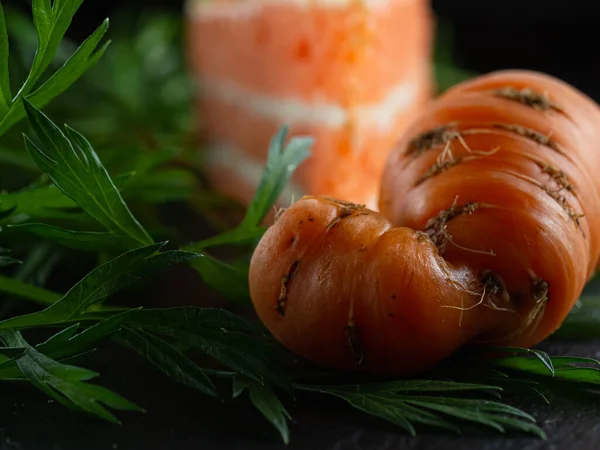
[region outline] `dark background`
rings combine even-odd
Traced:
[[[452,25],[455,33],[454,59],[459,66],[479,72],[510,68],[520,68],[538,70],[560,77],[595,98],[600,98],[600,2],[593,0],[504,0],[500,1],[484,0],[432,0],[432,7],[439,20]],[[173,11],[182,11],[183,1],[165,0],[153,0],[124,2],[105,0],[86,0],[72,29],[72,33],[85,38],[103,17],[110,16],[113,10],[122,5],[130,5],[136,8],[161,8]]]
[[[142,360],[109,348],[92,362],[102,375],[99,382],[142,404],[149,412],[145,415],[118,414],[125,422],[120,426],[110,425],[72,413],[50,402],[36,390],[27,387],[0,385],[0,450],[89,450],[112,449],[128,450],[257,449],[283,449],[277,434],[247,402],[221,403],[177,386],[150,368]],[[560,77],[595,98],[600,100],[600,58],[598,50],[600,22],[600,2],[592,0],[549,1],[545,0],[439,0],[432,3],[439,20],[453,26],[455,37],[453,58],[457,66],[477,72],[509,68],[521,68],[539,70]],[[427,435],[411,438],[384,424],[334,402],[305,398],[289,409],[295,420],[290,427],[293,450],[469,449],[535,449],[600,448],[599,408],[594,405],[521,406],[536,416],[549,435],[549,442],[516,435],[505,438],[492,434],[470,433],[465,437]],[[179,1],[159,0],[128,2],[85,0],[68,34],[75,38],[85,38],[104,17],[111,16],[116,8],[128,4],[136,8],[161,8],[180,12],[184,3]],[[552,344],[552,353],[599,357],[594,343],[576,346]],[[28,9],[29,2],[9,0],[5,3],[20,3]]]

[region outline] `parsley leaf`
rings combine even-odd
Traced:
[[[0,291],[5,293],[32,300],[43,305],[50,305],[57,301],[61,298],[60,294],[44,289],[11,277],[0,275]]]
[[[11,105],[12,101],[10,86],[8,61],[9,59],[9,52],[8,37],[3,9],[0,3],[0,117],[4,115]]]
[[[283,190],[297,167],[310,155],[310,148],[315,140],[308,137],[293,137],[286,146],[285,141],[287,134],[287,127],[282,127],[272,139],[269,147],[267,161],[260,182],[253,200],[249,206],[241,226],[249,228],[259,226],[265,216],[272,207]]]
[[[7,250],[0,247],[0,270],[4,267],[16,264],[21,264],[21,261],[18,260],[14,258],[5,255],[3,254],[7,252]]]
[[[217,394],[214,386],[203,370],[171,344],[148,332],[141,329],[127,328],[120,332],[114,339],[119,343],[134,350],[144,357],[160,370],[175,381],[192,388],[200,392],[214,396]]]
[[[95,64],[102,55],[108,43],[95,52],[98,45],[108,27],[107,20],[85,41],[65,64],[38,88],[34,90],[39,80],[51,63],[68,28],[74,15],[84,0],[33,0],[32,9],[38,41],[37,50],[29,73],[20,90],[11,102],[4,100],[0,105],[4,104],[4,108],[0,107],[0,135],[4,134],[13,125],[24,117],[25,113],[21,100],[27,98],[39,108],[45,106],[52,98],[61,93],[76,81],[91,67]],[[4,14],[0,16],[0,37],[4,45],[0,48],[0,64],[6,64],[8,48],[5,29]],[[0,84],[4,83],[2,98],[10,98],[10,93],[6,86],[8,82],[7,75],[0,75]],[[3,74],[6,69],[1,69]]]
[[[204,254],[200,254],[198,258],[191,262],[192,267],[196,269],[206,284],[221,294],[226,298],[240,304],[247,306],[251,304],[248,283],[248,269],[237,267]]]
[[[122,330],[123,326],[133,316],[140,311],[138,309],[128,309],[121,312],[117,312],[105,319],[100,321],[78,333],[76,332],[81,325],[77,323],[70,326],[57,333],[44,342],[36,346],[37,350],[54,358],[61,359],[84,353],[92,349],[105,338],[109,337]]]
[[[42,311],[15,317],[0,321],[0,329],[35,327],[63,323],[77,319],[87,308],[135,282],[171,265],[189,261],[197,256],[196,254],[177,251],[171,251],[155,254],[164,244],[159,243],[129,251],[102,265],[93,270],[74,286],[58,301]]]
[[[12,330],[5,330],[0,333],[0,338],[12,347],[20,347],[25,349],[24,355],[17,358],[16,363],[23,376],[35,386],[60,403],[73,409],[87,412],[114,423],[119,423],[115,416],[108,411],[102,404],[115,409],[135,411],[144,411],[141,408],[115,393],[105,388],[84,382],[97,376],[98,374],[89,370],[74,366],[62,364],[44,355],[28,344],[18,331]]]
[[[272,139],[270,145],[266,165],[262,175],[260,183],[248,208],[242,223],[234,229],[200,242],[189,245],[185,249],[189,251],[200,251],[212,246],[246,243],[250,240],[255,240],[261,237],[266,228],[262,227],[261,223],[280,195],[297,167],[310,155],[310,149],[314,139],[306,137],[293,137],[285,146],[285,140],[287,133],[287,127],[282,127]]]
[[[63,192],[99,222],[116,235],[129,240],[132,246],[149,245],[153,241],[128,208],[100,160],[88,141],[79,133],[67,126],[67,136],[47,117],[25,100],[25,107],[31,124],[41,142],[41,147],[36,146],[29,138],[25,137],[26,148],[36,163]]]
[[[89,251],[121,251],[127,249],[129,241],[110,232],[95,232],[67,230],[42,223],[26,223],[22,224],[12,225],[9,228],[26,231],[40,237],[50,239],[63,246],[71,248]]]
[[[267,385],[260,384],[253,380],[242,376],[236,375],[233,380],[233,398],[238,397],[244,390],[248,390],[250,399],[254,405],[277,430],[280,434],[285,444],[289,444],[289,431],[287,422],[291,417],[271,388]]]
[[[377,416],[401,427],[412,435],[416,434],[415,425],[420,424],[458,432],[460,428],[456,420],[469,422],[489,427],[501,432],[508,428],[529,432],[543,438],[545,434],[534,422],[534,418],[519,409],[496,401],[455,397],[448,395],[449,391],[492,391],[501,389],[495,386],[467,383],[427,380],[409,380],[404,381],[377,383],[367,383],[342,386],[338,385],[324,386],[298,385],[300,389],[320,392],[342,398],[352,406],[369,414]],[[421,392],[439,392],[439,396],[414,395]]]
[[[220,362],[231,369],[263,385],[270,382],[290,391],[289,378],[270,356],[267,350],[270,342],[257,328],[243,319],[225,310],[193,307],[175,307],[177,308],[142,310],[133,317],[130,324],[138,328],[166,337],[190,348],[198,350]]]

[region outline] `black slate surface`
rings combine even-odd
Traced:
[[[132,413],[120,414],[123,425],[113,425],[72,413],[28,386],[0,384],[0,450],[209,450],[213,449],[252,450],[285,450],[277,434],[250,405],[245,399],[221,402],[174,384],[140,360],[117,348],[110,347],[102,350],[91,360],[92,366],[102,374],[97,381],[118,391],[147,409],[145,414]],[[548,441],[517,434],[505,437],[477,429],[470,430],[461,436],[425,432],[414,438],[385,423],[359,413],[339,402],[319,397],[303,397],[298,403],[288,402],[290,412],[295,419],[290,428],[291,436],[290,450],[355,450],[446,449],[463,450],[472,449],[493,450],[520,449],[600,449],[600,405],[583,400],[577,402],[557,401],[547,406],[540,402],[515,404],[536,416],[548,435]],[[600,346],[598,342],[582,344],[554,343],[547,348],[550,353],[598,357]],[[229,388],[223,385],[223,393]]]

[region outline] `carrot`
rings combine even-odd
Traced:
[[[258,315],[277,339],[297,354],[324,366],[400,375],[412,374],[431,367],[466,344],[474,344],[531,347],[544,339],[559,327],[598,266],[600,251],[600,186],[596,175],[600,167],[600,108],[590,99],[566,83],[546,75],[527,71],[499,71],[459,84],[437,99],[404,135],[388,159],[381,184],[379,212],[331,198],[306,196],[293,205],[268,229],[252,257],[249,279],[251,296]]]

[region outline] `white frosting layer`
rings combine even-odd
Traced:
[[[354,4],[358,4],[363,5],[369,9],[385,8],[391,1],[402,2],[410,2],[416,0],[188,0],[186,9],[188,16],[196,18],[231,18],[238,19],[251,17],[259,13],[265,6],[274,5],[293,5],[297,7],[306,9],[318,7],[331,8],[342,8]]]
[[[231,171],[239,176],[241,180],[247,183],[255,189],[258,187],[265,165],[236,148],[229,145],[218,145],[205,150],[205,162],[207,167],[220,168]],[[278,200],[278,205],[286,207],[299,199],[308,192],[293,181],[289,181]],[[372,194],[366,203],[367,208],[378,211],[378,192]]]
[[[422,93],[422,77],[420,73],[392,87],[384,98],[378,103],[361,105],[350,110],[338,104],[321,101],[306,102],[298,99],[290,98],[279,98],[257,93],[250,92],[231,82],[224,82],[204,81],[200,86],[205,96],[214,96],[226,102],[254,112],[255,114],[282,124],[313,124],[335,128],[340,128],[344,126],[352,119],[358,126],[378,129],[384,132],[390,131],[396,122],[397,115],[409,109]]]
[[[242,151],[230,145],[218,145],[205,150],[205,162],[208,167],[221,168],[235,172],[242,180],[250,185],[254,188],[258,187],[265,165]],[[279,198],[278,203],[285,206],[289,206],[291,202],[299,199],[305,194],[305,190],[300,187],[296,182],[289,181]]]

